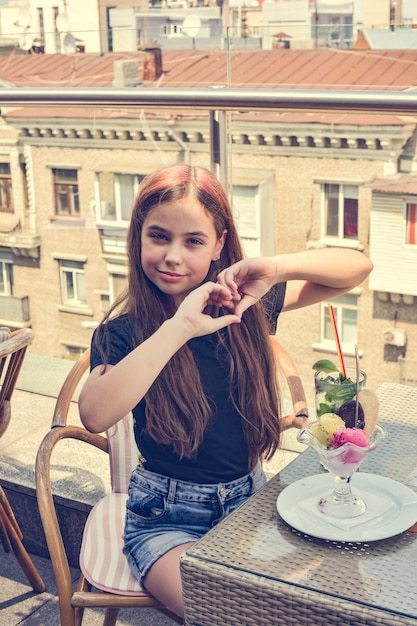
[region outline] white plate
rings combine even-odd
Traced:
[[[334,481],[330,474],[325,474],[310,476],[289,485],[279,495],[277,501],[277,510],[281,517],[292,527],[304,533],[322,539],[349,542],[369,542],[394,536],[410,528],[417,520],[417,494],[401,483],[382,476],[358,472],[351,479],[352,490],[361,495],[367,505],[367,510],[364,514],[350,520],[339,520],[323,514],[317,507],[318,500],[333,489]]]

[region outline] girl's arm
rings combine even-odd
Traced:
[[[287,286],[283,309],[285,311],[307,306],[345,293],[361,283],[369,274],[373,267],[372,261],[361,252],[342,248],[319,248],[296,253],[242,260],[229,267],[219,275],[218,282],[231,290],[235,303],[235,314],[240,315],[255,302],[261,298],[275,283],[286,282]]]
[[[92,432],[102,432],[124,417],[144,396],[170,358],[191,338],[209,334],[231,324],[240,322],[240,317],[234,314],[213,318],[201,312],[209,304],[230,307],[232,298],[229,290],[223,286],[209,282],[198,287],[185,298],[172,318],[164,322],[156,332],[115,365],[106,367],[103,374],[103,366],[97,366],[90,374],[80,394],[79,401],[79,409],[81,420],[85,427]]]

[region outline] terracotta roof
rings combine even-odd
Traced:
[[[417,50],[392,51],[368,50],[299,50],[275,49],[271,50],[231,51],[230,56],[231,87],[247,87],[311,89],[409,90],[417,87]],[[0,58],[0,82],[21,87],[111,87],[113,82],[113,61],[124,59],[143,59],[144,53],[140,51],[133,53],[25,55],[12,55]],[[162,50],[163,75],[155,80],[143,81],[142,86],[189,87],[228,86],[227,73],[226,51],[174,51]]]
[[[276,49],[252,51],[231,51],[230,56],[230,88],[263,88],[377,90],[396,91],[417,89],[417,51],[329,50],[297,50]],[[149,59],[149,52],[140,51],[131,53],[79,54],[68,55],[56,54],[12,55],[0,58],[0,86],[35,87],[112,87],[114,76],[113,68],[116,61],[125,60],[137,60],[140,71]],[[138,89],[164,87],[174,88],[189,87],[227,86],[227,51],[170,51],[162,50],[162,74],[152,79],[142,79]],[[388,125],[404,125],[412,123],[411,117],[371,114],[328,114],[317,112],[281,112],[283,113],[264,112],[246,113],[245,117],[255,116],[257,122],[307,123],[367,126]],[[7,116],[32,118],[59,117],[83,118],[90,117],[128,117],[137,115],[131,109],[109,110],[67,108],[59,107],[28,107],[8,111]],[[199,117],[199,111],[170,111],[178,118]]]

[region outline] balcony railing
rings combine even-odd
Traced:
[[[210,128],[210,148],[211,166],[223,184],[227,185],[227,154],[228,148],[226,112],[269,111],[279,112],[290,111],[311,111],[331,113],[371,113],[405,115],[410,114],[417,114],[417,94],[411,92],[377,91],[280,89],[196,88],[56,88],[13,88],[0,90],[0,107],[15,106],[74,106],[103,108],[112,107],[124,107],[140,110],[146,108],[161,110],[203,110],[209,112]]]

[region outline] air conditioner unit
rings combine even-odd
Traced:
[[[112,202],[101,201],[100,205],[101,209],[101,219],[105,220],[107,219],[111,219],[115,217],[115,208]]]
[[[407,338],[405,331],[399,330],[390,329],[383,332],[383,339],[385,344],[393,345],[398,347],[402,347],[406,345]]]

